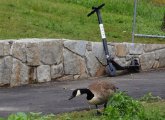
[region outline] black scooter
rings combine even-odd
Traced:
[[[140,71],[140,67],[139,63],[137,59],[132,58],[131,62],[129,66],[122,66],[115,62],[114,60],[110,55],[108,49],[106,38],[103,24],[101,15],[100,10],[105,4],[103,4],[97,7],[92,7],[92,11],[87,15],[88,17],[95,13],[96,12],[98,19],[99,26],[100,28],[101,36],[103,44],[105,55],[107,63],[106,70],[106,72],[109,74],[107,75],[114,77],[112,76],[116,76],[116,70],[129,70],[131,72],[138,72]]]

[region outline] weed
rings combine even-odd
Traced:
[[[144,95],[144,96],[139,99],[140,101],[149,102],[154,102],[162,100],[162,98],[158,96],[153,96],[151,92],[149,92],[149,93]]]

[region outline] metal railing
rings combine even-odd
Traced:
[[[154,38],[165,38],[165,36],[163,35],[152,35],[142,34],[138,34],[134,33],[136,32],[136,23],[137,25],[136,21],[137,13],[137,8],[138,0],[134,0],[134,13],[133,18],[132,31],[132,43],[134,43],[135,36],[140,37]]]

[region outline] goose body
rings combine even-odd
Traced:
[[[73,98],[83,94],[87,94],[87,97],[86,97],[89,104],[95,105],[97,109],[97,105],[102,105],[103,103],[105,108],[106,106],[106,105],[110,96],[116,91],[117,87],[113,84],[109,82],[105,81],[96,81],[98,82],[94,82],[87,87],[88,88],[83,88],[77,89],[72,92],[72,96],[68,99],[71,100]]]
[[[95,82],[88,86],[88,88],[94,95],[94,97],[92,99],[88,100],[89,104],[98,105],[106,104],[109,98],[116,90],[116,88],[112,83],[103,81],[97,81],[99,82]]]

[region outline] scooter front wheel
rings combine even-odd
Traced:
[[[116,75],[116,68],[114,67],[112,63],[109,63],[106,67],[106,74],[107,72],[108,76],[113,77]]]

